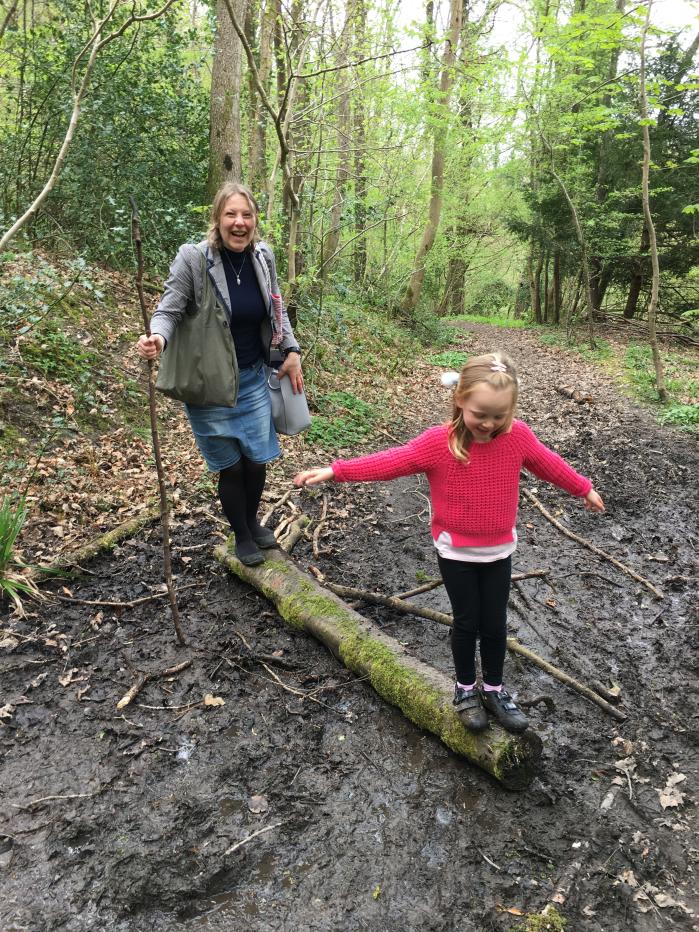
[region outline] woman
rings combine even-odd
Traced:
[[[200,452],[211,470],[219,473],[219,494],[223,510],[235,535],[235,553],[244,565],[256,565],[265,561],[260,549],[276,546],[273,533],[258,522],[258,510],[266,478],[266,464],[281,455],[273,424],[264,367],[269,362],[271,349],[276,346],[284,358],[278,375],[288,375],[295,394],[304,388],[299,349],[279,293],[274,256],[269,246],[257,238],[258,206],[250,191],[242,185],[228,182],[219,189],[213,201],[208,238],[199,244],[183,244],[172,264],[161,301],[151,319],[151,335],[138,338],[137,351],[143,359],[154,359],[163,353],[156,387],[183,402]]]

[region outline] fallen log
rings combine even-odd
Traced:
[[[238,577],[254,586],[270,600],[290,627],[311,634],[323,643],[348,669],[367,678],[380,696],[399,708],[414,723],[436,735],[452,750],[489,773],[508,789],[523,789],[532,781],[542,749],[541,738],[529,729],[522,735],[510,734],[494,723],[485,733],[473,734],[466,730],[453,708],[453,683],[450,678],[411,656],[399,642],[384,633],[305,573],[282,551],[268,551],[266,562],[256,567],[243,566],[226,545],[219,545],[214,551],[217,559]]]

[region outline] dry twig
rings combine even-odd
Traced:
[[[583,546],[592,552],[606,560],[622,572],[643,585],[653,593],[659,599],[664,598],[664,594],[648,580],[614,557],[596,546],[591,542],[569,530],[550,514],[537,498],[532,493],[522,490],[524,497],[540,511],[545,518],[565,536]]]
[[[328,498],[327,493],[323,493],[321,515],[314,531],[312,544],[314,557],[318,557],[320,555],[319,546],[319,538],[321,530],[327,519],[328,503]]]
[[[189,659],[175,666],[162,671],[156,671],[144,674],[132,685],[125,695],[121,698],[117,704],[117,709],[121,710],[132,702],[146,684],[153,679],[176,675],[190,666],[193,660]]]
[[[166,591],[164,592],[156,593],[129,601],[119,601],[87,600],[55,594],[55,598],[60,601],[90,606],[96,606],[114,608],[131,608],[144,603],[162,598],[168,598],[170,593]],[[179,587],[176,591],[177,594],[186,589],[203,586],[204,582],[196,582]]]

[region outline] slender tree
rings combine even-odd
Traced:
[[[454,68],[462,20],[463,0],[450,0],[449,22],[441,66],[441,70],[433,133],[433,150],[431,168],[431,185],[428,215],[418,250],[414,260],[409,282],[401,304],[401,311],[404,316],[412,316],[420,297],[424,280],[426,258],[434,243],[438,229],[442,210],[445,160],[449,123],[448,105],[454,81]]]
[[[656,328],[656,316],[658,301],[660,273],[656,233],[650,206],[649,180],[650,176],[651,148],[649,127],[654,121],[649,117],[646,81],[646,45],[652,5],[652,0],[648,0],[644,25],[641,33],[639,87],[641,122],[643,145],[642,178],[642,199],[645,224],[648,236],[652,268],[651,294],[648,309],[648,332],[656,377],[656,386],[660,400],[664,403],[669,399],[664,379],[663,365],[659,349]]]

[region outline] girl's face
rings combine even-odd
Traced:
[[[461,409],[465,426],[471,433],[475,441],[479,443],[487,443],[512,417],[514,400],[512,388],[494,388],[486,382],[478,382],[462,402],[456,401],[457,406]]]
[[[241,253],[253,240],[256,224],[256,217],[248,200],[243,194],[233,194],[225,203],[222,210],[218,226],[223,244],[230,250]]]

